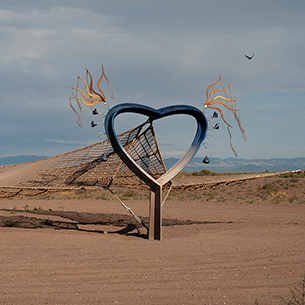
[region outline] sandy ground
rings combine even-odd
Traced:
[[[92,198],[82,199],[47,199],[38,198],[0,199],[0,214],[2,221],[0,228],[0,304],[255,304],[256,300],[260,304],[283,304],[278,296],[291,297],[289,288],[304,277],[305,269],[305,225],[304,214],[305,204],[295,201],[282,201],[277,203],[259,200],[216,200],[182,200],[174,196],[164,204],[163,218],[169,220],[163,227],[163,238],[162,242],[147,240],[145,227],[137,228],[133,225],[128,213],[124,210],[118,201],[112,199],[104,200]],[[143,198],[139,200],[130,199],[126,202],[138,216],[144,219],[148,216],[148,200]],[[99,221],[103,215],[112,215],[116,222]],[[226,194],[233,188],[227,185]],[[128,215],[126,220],[122,215]]]

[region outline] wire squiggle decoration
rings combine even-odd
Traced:
[[[220,75],[219,79],[215,83],[208,86],[206,90],[206,94],[207,98],[205,103],[203,103],[205,108],[208,108],[218,110],[224,123],[226,124],[230,139],[230,146],[235,156],[237,157],[237,154],[233,147],[232,142],[232,135],[230,131],[231,125],[225,120],[223,112],[220,108],[215,106],[215,104],[221,104],[227,109],[232,112],[240,130],[243,138],[246,143],[246,136],[245,131],[242,126],[239,111],[236,107],[236,103],[237,99],[235,99],[232,92],[230,88],[231,84],[225,87],[221,79],[222,75]],[[210,93],[209,91],[210,89],[220,82],[223,88],[219,88],[213,89]],[[225,97],[218,95],[213,97],[214,92],[224,92]]]
[[[91,73],[86,68],[86,82],[82,77],[78,76],[77,78],[77,82],[76,86],[71,86],[71,91],[73,96],[69,98],[69,102],[72,109],[75,115],[77,123],[81,128],[83,125],[81,121],[81,116],[84,117],[82,110],[81,103],[87,106],[92,108],[96,103],[102,102],[105,110],[108,111],[109,107],[106,101],[105,95],[101,88],[101,82],[104,77],[107,83],[108,94],[113,100],[114,98],[113,91],[110,83],[105,73],[103,65],[102,66],[102,74],[97,83],[98,91],[93,88],[93,79]],[[72,104],[72,100],[76,100],[79,112],[74,108]],[[81,80],[85,87],[84,91],[79,88],[79,80]],[[99,113],[99,117],[104,116],[104,113]],[[78,97],[80,93],[81,97]]]

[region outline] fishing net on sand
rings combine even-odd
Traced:
[[[12,165],[8,165],[0,166],[0,197],[11,197],[19,195],[29,196],[51,191],[84,187],[100,187],[121,186],[135,188],[147,188],[146,184],[139,179],[133,172],[129,170],[114,151],[108,139],[100,142],[63,154],[37,161]],[[159,149],[153,127],[152,122],[145,122],[137,127],[118,135],[118,138],[125,149],[140,166],[144,170],[156,179],[166,172],[166,168]]]

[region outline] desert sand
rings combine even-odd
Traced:
[[[261,178],[247,182],[223,186],[216,189],[189,191],[178,191],[171,193],[163,208],[163,241],[148,241],[145,227],[139,227],[132,216],[110,194],[103,192],[76,192],[7,199],[0,199],[0,304],[258,304],[283,304],[279,295],[289,299],[291,295],[290,288],[303,278],[305,271],[305,223],[304,218],[305,178],[292,180],[288,178]],[[130,208],[145,222],[148,216],[148,195],[117,189],[117,193]],[[265,195],[266,185],[277,184],[280,188]]]

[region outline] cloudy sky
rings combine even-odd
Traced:
[[[1,0],[0,9],[0,106],[0,157],[28,154],[51,156],[70,151],[100,141],[98,134],[102,129],[90,127],[91,115],[89,109],[84,109],[83,129],[78,126],[69,104],[70,86],[76,85],[77,74],[85,78],[85,68],[89,69],[95,81],[100,77],[102,62],[113,89],[116,100],[107,99],[109,106],[127,102],[139,103],[156,108],[178,104],[192,105],[202,110],[206,98],[205,91],[207,86],[215,82],[221,74],[225,85],[232,83],[231,89],[238,100],[237,105],[247,137],[247,143],[243,141],[237,125],[231,113],[224,112],[226,119],[232,125],[233,143],[239,158],[249,159],[262,158],[286,158],[303,157],[305,153],[305,30],[305,0],[261,0],[257,1],[219,0],[212,1],[194,0],[137,0],[50,0]],[[192,140],[196,127],[194,121],[186,116],[178,117],[156,121],[157,138],[164,157],[180,157]],[[210,129],[216,122],[220,124],[220,130],[209,130],[208,149],[202,147],[197,155],[224,158],[234,157],[229,145],[229,139],[225,124],[219,119],[209,120]],[[117,122],[117,132],[137,123],[138,118],[126,117]],[[256,54],[251,61],[246,59],[245,54],[251,55]],[[205,111],[207,118],[211,117],[213,111]]]

